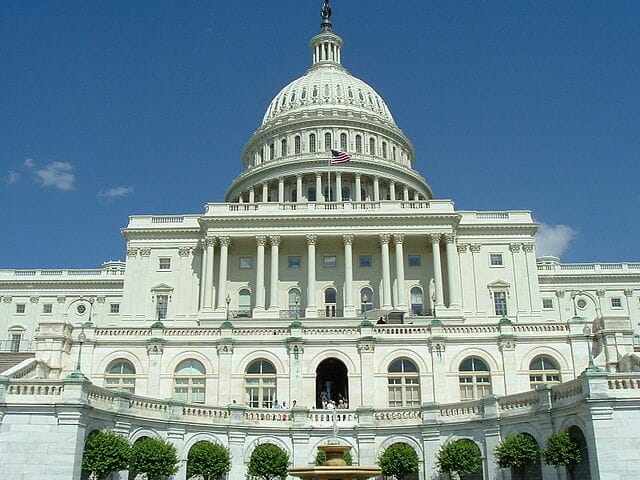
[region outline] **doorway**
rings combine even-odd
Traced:
[[[348,404],[349,393],[348,390],[348,372],[344,363],[336,358],[327,358],[318,365],[316,372],[316,408],[320,409],[326,408],[326,404],[330,401],[334,402],[336,406],[340,406],[340,400],[344,401],[341,405]]]

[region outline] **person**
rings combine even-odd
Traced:
[[[297,401],[295,400],[293,400],[292,405],[291,409],[292,407],[292,409],[296,407]]]
[[[321,404],[322,402],[322,408],[327,408],[327,406],[329,398],[327,391],[323,389],[320,394]]]
[[[343,409],[345,408],[344,404],[344,400],[342,399],[341,398],[338,402],[337,408],[339,409]]]
[[[327,404],[326,409],[331,410],[335,410],[336,407],[334,402],[332,401],[334,400],[329,400]]]
[[[277,399],[276,399],[273,406],[274,409],[282,409],[282,407],[279,403]]]
[[[286,402],[284,401],[283,400],[281,408],[283,409],[287,409]]]

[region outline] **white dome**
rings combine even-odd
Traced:
[[[301,77],[293,81],[283,88],[274,98],[270,104],[264,116],[262,126],[270,123],[280,116],[295,113],[302,113],[306,110],[313,110],[330,108],[376,116],[384,123],[390,123],[395,126],[394,120],[386,104],[380,95],[368,84],[353,76],[341,65],[327,62],[323,64],[316,64]]]

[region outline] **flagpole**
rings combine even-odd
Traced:
[[[331,162],[331,153],[328,160],[328,178],[327,183],[328,181],[327,188],[327,197],[329,198],[325,198],[325,202],[329,201],[330,203],[331,199],[331,189],[330,174],[331,168],[330,170]]]

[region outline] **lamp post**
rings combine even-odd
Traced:
[[[299,309],[300,295],[296,294],[294,298],[295,307],[294,310],[294,319],[297,320],[299,316]]]
[[[78,336],[77,340],[79,345],[78,352],[77,360],[75,370],[69,374],[68,378],[85,379],[85,375],[81,372],[81,358],[82,346],[84,342],[85,342],[87,338],[84,332],[84,328],[85,324],[82,324],[81,330]]]
[[[225,302],[226,300],[226,319],[228,322],[229,318],[229,308],[231,300],[231,298],[229,294],[226,297]]]
[[[595,366],[594,361],[590,340],[591,330],[589,326],[585,325],[583,329],[583,334],[585,335],[587,342],[589,361],[588,368],[587,366],[586,371],[592,372],[596,372],[601,371],[599,367]]]

